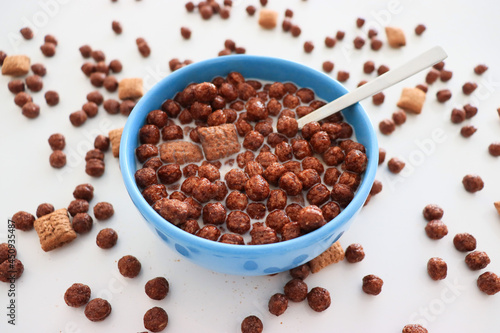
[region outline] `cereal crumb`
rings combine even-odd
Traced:
[[[119,129],[114,129],[110,131],[108,135],[110,142],[112,150],[113,156],[118,159],[119,155],[121,137],[123,130],[123,128],[117,128]]]
[[[275,11],[267,9],[261,9],[260,13],[259,14],[259,20],[258,22],[260,26],[266,29],[273,29],[276,27],[277,23],[278,13]]]
[[[312,273],[316,273],[331,264],[337,263],[343,260],[345,255],[343,248],[339,242],[335,242],[333,245],[317,257],[311,260],[309,263],[310,268]]]
[[[422,112],[422,108],[426,97],[426,93],[420,89],[416,88],[403,88],[399,101],[397,102],[397,106],[405,111],[410,112],[415,114],[419,114]]]
[[[426,28],[426,26],[422,24],[420,24],[416,26],[415,30],[415,34],[419,36],[423,34],[425,32]]]
[[[25,75],[29,72],[30,66],[30,58],[25,55],[12,55],[6,57],[3,62],[2,69],[2,75],[21,76]]]
[[[494,206],[496,209],[498,214],[500,215],[500,201],[496,201],[498,202],[494,202]]]
[[[121,80],[118,86],[118,95],[121,100],[130,99],[135,99],[139,98],[143,96],[143,82],[142,78],[126,78]]]
[[[396,48],[398,48],[406,45],[406,42],[405,35],[402,29],[397,27],[386,27],[385,30],[387,37],[388,43],[391,47]]]

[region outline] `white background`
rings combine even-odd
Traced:
[[[41,115],[32,121],[24,117],[7,88],[9,77],[1,77],[0,166],[0,242],[6,241],[7,221],[16,211],[25,210],[34,214],[39,203],[50,202],[57,208],[67,207],[77,184],[89,182],[96,188],[91,207],[99,201],[110,201],[115,207],[115,216],[107,222],[94,221],[93,230],[60,249],[47,253],[42,251],[35,231],[16,233],[16,247],[26,270],[16,285],[16,326],[7,325],[8,284],[0,284],[0,332],[143,332],[142,316],[152,306],[162,306],[169,314],[168,332],[238,332],[241,320],[249,314],[259,315],[267,332],[399,332],[408,323],[422,322],[431,332],[499,332],[500,295],[487,296],[476,288],[476,277],[485,270],[500,273],[500,219],[492,204],[500,199],[500,160],[489,155],[486,149],[491,142],[500,141],[500,120],[496,111],[500,104],[499,40],[500,36],[499,5],[492,1],[286,1],[270,0],[268,7],[280,12],[280,23],[286,7],[295,10],[293,21],[302,28],[302,35],[296,39],[280,30],[266,31],[259,28],[256,17],[248,17],[244,7],[257,1],[236,1],[228,21],[215,16],[209,21],[202,21],[199,15],[185,13],[184,1],[120,0],[116,3],[106,0],[80,1],[73,0],[1,1],[0,24],[0,48],[9,54],[28,54],[34,63],[41,62],[48,68],[43,91],[32,95],[41,108]],[[350,71],[351,77],[345,85],[352,90],[360,80],[374,78],[362,72],[362,64],[368,59],[393,68],[434,45],[442,45],[449,54],[445,68],[453,71],[453,78],[446,84],[437,81],[430,89],[421,115],[408,117],[408,121],[389,136],[379,135],[380,145],[387,150],[387,159],[396,156],[407,160],[407,168],[399,175],[389,174],[386,164],[379,167],[377,177],[385,187],[362,211],[349,231],[340,240],[344,247],[355,242],[362,243],[367,257],[359,264],[338,263],[305,280],[310,287],[326,287],[332,295],[332,306],[323,313],[314,313],[306,303],[292,304],[281,317],[268,314],[267,302],[289,279],[288,272],[271,277],[242,277],[219,274],[195,266],[172,251],[150,231],[130,200],[122,183],[117,160],[107,153],[105,175],[97,180],[85,174],[84,154],[91,146],[96,135],[124,125],[126,117],[106,114],[101,106],[98,116],[76,129],[68,121],[68,114],[81,108],[86,96],[93,88],[79,69],[84,62],[77,49],[86,43],[105,52],[108,60],[121,59],[125,69],[116,77],[144,77],[147,87],[168,73],[168,60],[175,57],[197,61],[216,56],[226,38],[232,38],[249,53],[293,59],[320,70],[323,60],[335,62],[334,76],[339,69]],[[380,38],[385,41],[382,27],[389,24],[403,28],[407,36],[407,47],[393,51],[386,45],[377,53],[366,46],[361,50],[352,50],[352,40],[366,31],[355,27],[356,17],[363,17],[381,33]],[[69,308],[63,301],[64,291],[75,282],[89,284],[93,297],[103,296],[112,303],[113,313],[102,323],[87,321],[82,308]],[[458,232],[469,232],[477,237],[478,249],[487,252],[493,262],[482,272],[469,271],[464,262],[465,255],[453,249],[452,238]],[[374,106],[370,100],[362,102],[375,124],[393,113],[402,87],[424,82],[425,72],[420,74],[386,91],[386,100],[382,106]],[[428,203],[440,204],[445,210],[444,221],[449,227],[449,235],[437,242],[426,237],[421,210]],[[463,123],[472,124],[479,130],[469,140],[459,136],[460,126],[449,121],[451,109],[469,102],[479,107],[478,116]],[[52,169],[47,161],[51,151],[46,139],[55,131],[66,135],[68,164],[63,170]],[[153,301],[144,294],[144,284],[155,276],[165,276],[170,283],[170,292],[164,301]],[[142,261],[142,271],[136,279],[122,279],[117,270],[117,259],[130,253]],[[435,256],[443,257],[448,264],[448,277],[442,281],[432,281],[426,273],[427,260]],[[104,227],[113,227],[119,234],[118,244],[111,250],[102,250],[95,245],[95,235]],[[376,274],[384,280],[383,292],[374,298],[361,292],[361,279],[368,274]],[[465,192],[461,183],[462,177],[469,173],[481,175],[485,183],[484,190],[475,194]],[[38,49],[49,32],[59,39],[56,57],[46,59]],[[332,49],[324,48],[325,35],[334,35],[338,29],[346,30],[346,38]],[[151,56],[144,60],[136,50],[136,37],[145,37],[152,50]],[[45,104],[43,93],[49,89],[57,90],[61,97],[60,105],[51,108]],[[19,40],[18,30],[29,22],[35,26],[35,38],[30,41]],[[436,103],[435,92],[445,87],[452,89],[453,99],[444,104]],[[473,97],[462,95],[461,85],[473,80],[480,85]],[[182,40],[179,31],[180,26],[189,26],[193,32],[191,41]],[[472,69],[481,62],[491,67],[483,76],[476,76]],[[122,22],[124,33],[118,37],[111,29],[112,19]],[[311,39],[316,46],[312,54],[304,54],[302,44]],[[421,38],[414,35],[413,28],[423,22],[428,28]]]

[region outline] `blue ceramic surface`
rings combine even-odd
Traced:
[[[319,98],[330,101],[346,93],[346,89],[337,81],[322,73],[300,64],[286,60],[268,57],[245,55],[236,55],[215,58],[192,64],[174,72],[160,81],[140,99],[128,119],[122,135],[120,154],[120,167],[127,190],[133,202],[145,219],[165,243],[186,258],[199,265],[214,271],[238,275],[266,275],[288,270],[310,260],[331,246],[349,227],[353,217],[362,207],[372,186],[378,164],[378,146],[375,131],[365,111],[359,103],[352,106],[343,112],[344,118],[353,126],[358,141],[367,147],[368,165],[361,184],[352,202],[334,219],[319,229],[298,238],[279,243],[263,245],[233,245],[214,242],[191,235],[163,219],[144,199],[135,183],[134,176],[136,169],[135,149],[138,145],[138,132],[145,122],[145,118],[151,110],[159,109],[163,101],[174,96],[179,91],[185,88],[189,83],[210,81],[217,76],[224,76],[233,71],[241,72],[246,79],[250,78],[274,81],[293,82],[300,87],[310,87]]]

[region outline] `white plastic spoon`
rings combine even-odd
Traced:
[[[306,124],[313,121],[318,121],[344,109],[345,108],[377,93],[415,74],[441,61],[447,57],[446,53],[440,46],[436,46],[416,57],[397,68],[389,71],[371,81],[344,95],[303,117],[298,120],[298,126],[300,130]]]

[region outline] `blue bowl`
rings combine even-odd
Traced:
[[[128,192],[133,202],[148,223],[164,242],[184,257],[201,266],[214,271],[237,275],[266,275],[288,270],[309,261],[330,247],[349,228],[353,217],[362,207],[372,186],[378,164],[378,147],[376,134],[368,116],[359,103],[350,107],[343,113],[346,121],[353,126],[358,141],[366,147],[368,163],[362,182],[352,202],[335,218],[324,226],[298,238],[278,243],[262,245],[232,245],[207,240],[188,233],[163,219],[145,200],[135,182],[134,174],[137,169],[136,164],[135,149],[138,145],[138,131],[144,125],[146,116],[151,110],[159,109],[163,101],[174,96],[177,92],[183,90],[189,83],[210,81],[217,76],[224,76],[233,71],[241,72],[244,77],[272,81],[293,82],[299,86],[311,88],[319,98],[330,101],[348,92],[339,82],[320,72],[300,64],[286,60],[268,57],[244,55],[235,55],[211,59],[192,64],[172,73],[159,82],[141,98],[130,115],[124,129],[121,140],[120,157],[121,172]]]

